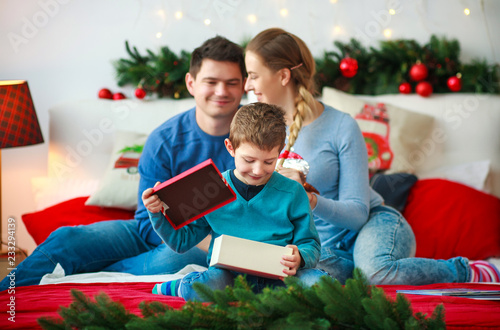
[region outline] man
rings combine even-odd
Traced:
[[[153,186],[158,181],[162,182],[200,163],[211,157],[221,172],[233,166],[232,158],[225,150],[224,140],[228,137],[231,120],[239,106],[244,90],[245,69],[243,51],[239,46],[220,36],[208,40],[193,51],[189,71],[185,78],[188,91],[194,96],[196,104],[195,108],[173,117],[154,130],[149,136],[140,159],[139,170],[141,177],[138,194],[138,206],[134,220],[116,220],[99,222],[90,225],[74,227],[62,227],[53,232],[31,255],[18,266],[15,274],[17,287],[27,285],[38,284],[44,275],[52,272],[58,263],[63,267],[66,275],[80,273],[102,271],[118,271],[140,275],[166,273],[173,273],[192,263],[206,265],[206,252],[196,247],[183,254],[177,254],[164,245],[153,229],[141,198],[143,190]],[[0,292],[9,288],[10,277],[6,277],[0,284]]]

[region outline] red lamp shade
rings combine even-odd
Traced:
[[[7,80],[5,81],[0,81],[0,149],[14,147],[36,144],[44,142],[36,113],[27,82],[23,80]]]

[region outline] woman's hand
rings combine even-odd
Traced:
[[[154,194],[153,188],[148,188],[143,192],[142,196],[142,200],[144,205],[151,213],[155,213],[160,212],[162,207],[162,203],[158,196]],[[160,183],[161,182],[156,182],[155,187]]]
[[[304,173],[296,169],[279,166],[278,168],[278,172],[284,176],[288,178],[298,182],[302,185],[304,184],[306,179]]]
[[[311,209],[313,211],[317,204],[317,198],[316,194],[309,192],[307,192]]]
[[[281,264],[289,268],[282,271],[289,276],[294,276],[299,268],[300,268],[301,262],[301,258],[300,253],[296,245],[287,245],[286,247],[292,248],[293,250],[292,255],[283,255],[282,257]]]

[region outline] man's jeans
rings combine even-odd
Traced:
[[[207,267],[207,253],[195,247],[186,253],[178,254],[164,244],[154,246],[147,243],[139,236],[137,220],[113,220],[99,222],[88,225],[72,227],[62,227],[53,232],[46,240],[36,248],[34,252],[13,270],[16,287],[38,284],[44,275],[52,272],[58,263],[63,267],[66,275],[81,273],[102,271],[123,272],[138,275],[169,274],[175,273],[188,264],[197,264]],[[12,276],[3,279],[0,285],[0,291],[8,290]]]

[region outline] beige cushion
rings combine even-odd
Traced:
[[[425,148],[423,148],[424,143],[431,133],[434,126],[434,117],[427,115],[418,113],[388,104],[385,104],[388,113],[390,130],[389,137],[389,144],[393,154],[393,159],[390,168],[387,173],[403,172],[414,173],[417,168],[425,157]],[[322,101],[338,110],[345,112],[354,117],[361,112],[366,102],[360,98],[333,88],[328,87],[324,87],[322,93]]]

